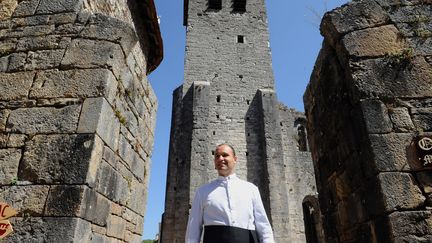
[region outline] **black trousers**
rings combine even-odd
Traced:
[[[235,227],[214,225],[216,226],[204,226],[204,236],[203,243],[258,243],[258,239],[256,231]]]

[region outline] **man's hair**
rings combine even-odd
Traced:
[[[224,145],[228,146],[232,151],[234,156],[236,156],[236,154],[235,150],[233,146],[227,143],[222,143],[216,146],[216,148],[217,148]]]

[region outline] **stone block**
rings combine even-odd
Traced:
[[[342,41],[345,48],[350,56],[363,57],[372,57],[383,56],[391,53],[395,53],[407,47],[400,37],[399,32],[394,25],[384,25],[384,26],[351,32],[345,35]]]
[[[119,177],[121,177],[116,170],[107,163],[103,161],[98,169],[96,184],[96,190],[111,200],[115,201],[116,191],[121,188],[117,185],[119,181]]]
[[[380,97],[401,97],[418,98],[427,97],[432,91],[432,86],[429,84],[432,79],[432,71],[429,65],[423,57],[412,57],[409,53],[400,52],[388,57],[367,60],[355,62],[355,65],[351,67],[352,75],[354,82],[354,86],[361,98]],[[354,68],[354,66],[360,67],[362,68]]]
[[[411,175],[407,173],[389,172],[385,172],[378,175],[379,182],[380,180],[381,191],[383,195],[384,205],[386,212],[389,212],[397,210],[413,210],[420,207],[420,206],[424,205],[425,198],[419,188],[415,183],[414,179]]]
[[[103,157],[104,160],[114,168],[117,168],[118,158],[116,154],[115,154],[113,150],[106,146],[104,146]]]
[[[44,208],[47,198],[49,190],[49,186],[43,185],[28,185],[24,186],[12,186],[3,188],[0,193],[0,197],[2,201],[7,203],[18,211],[20,216],[24,215],[29,214],[33,216],[44,215]]]
[[[22,18],[15,18],[11,19],[11,25],[13,28],[29,26],[46,25],[47,25],[49,18],[50,17],[46,15],[42,16],[41,15],[37,16],[30,16]]]
[[[82,201],[83,196],[84,186],[77,186],[73,185],[69,186],[58,185],[60,186],[51,186],[47,200],[46,205],[45,216],[66,216],[64,217],[73,216],[80,216],[80,208]]]
[[[35,135],[27,144],[21,168],[19,174],[19,179],[26,180],[36,183],[65,184],[85,184],[94,185],[96,178],[96,173],[100,163],[102,155],[103,144],[101,140],[93,134],[89,134],[65,135]]]
[[[12,218],[11,222],[13,225],[15,232],[1,241],[6,243],[23,242],[91,242],[91,224],[83,219],[66,217],[45,217],[41,218],[35,217],[31,217],[27,218]]]
[[[7,144],[8,140],[8,134],[6,133],[0,133],[0,148],[8,148]]]
[[[144,215],[145,210],[146,206],[147,196],[147,188],[141,183],[134,179],[132,179],[130,185],[130,190],[129,197],[127,201],[126,206],[130,208],[131,210],[140,215]]]
[[[0,44],[0,56],[4,56],[8,55],[16,50],[17,46],[16,42],[18,42],[14,39],[10,40],[6,39],[8,40],[2,40],[2,42]]]
[[[81,8],[83,1],[84,0],[40,0],[38,7],[37,6],[36,14],[51,14],[55,13],[72,12],[76,12]]]
[[[10,110],[9,110],[3,109],[5,110],[0,110],[0,132],[4,132],[6,128],[6,125],[8,117],[10,113]]]
[[[394,212],[388,216],[389,220],[391,235],[395,238],[407,236],[415,236],[419,237],[429,236],[429,238],[432,233],[432,219],[430,211],[410,211],[406,212]],[[429,242],[427,241],[419,241],[415,240],[414,242]]]
[[[116,151],[118,147],[118,144],[120,132],[120,122],[118,118],[118,115],[104,98],[100,97],[101,98],[89,98],[84,101],[79,123],[77,131],[79,133],[97,133],[102,139],[112,150]]]
[[[84,191],[84,195],[80,210],[82,217],[91,222],[100,226],[107,226],[108,219],[110,210],[110,201],[92,189],[86,187]]]
[[[79,115],[80,114],[81,106],[77,105],[72,105],[61,108],[49,107],[40,107],[18,109],[11,111],[8,121],[6,130],[9,132],[16,132],[29,134],[44,133],[48,133],[75,132],[77,128]]]
[[[18,0],[4,0],[1,2],[0,15],[0,21],[2,20],[6,20],[11,17],[13,13],[18,5]]]
[[[32,36],[45,36],[51,34],[55,30],[55,26],[53,25],[37,25],[33,26],[26,26],[15,28],[11,30],[4,31],[4,32],[0,31],[0,37],[2,38],[6,37],[7,38],[20,38]]]
[[[15,148],[24,147],[26,141],[28,137],[27,135],[23,134],[15,134],[11,133],[13,134],[9,134],[9,136],[7,144],[8,147]]]
[[[14,100],[19,99],[26,98],[32,85],[35,73],[31,72],[21,72],[17,73],[0,73],[0,90],[2,90],[0,100]]]
[[[329,40],[338,39],[338,37],[346,33],[351,32],[355,30],[364,29],[371,27],[382,25],[388,21],[388,17],[386,13],[381,6],[380,6],[375,2],[357,1],[355,2],[351,2],[324,15],[320,28],[321,32],[325,38]],[[357,21],[352,21],[354,19]]]
[[[103,234],[93,233],[92,240],[91,238],[91,243],[110,243],[113,242],[109,239],[111,238],[106,237],[105,234]]]
[[[0,172],[0,185],[9,185],[15,183],[18,178],[18,173],[19,163],[22,156],[22,151],[19,149],[0,149],[0,163],[1,167]]]
[[[369,134],[380,133],[388,133],[392,131],[393,127],[388,114],[388,110],[382,101],[371,99],[361,101],[361,105],[364,118],[366,123],[367,131]]]
[[[131,50],[138,40],[134,29],[130,25],[125,22],[115,18],[106,15],[100,14],[96,14],[91,16],[88,24],[80,34],[80,36],[84,38],[105,40],[118,43],[122,46],[123,50],[126,54],[129,54]]]
[[[432,108],[422,108],[414,109],[413,107],[412,112],[412,118],[414,123],[417,130],[423,131],[425,132],[432,131]]]
[[[33,51],[45,49],[65,49],[70,42],[71,38],[59,36],[60,35],[48,35],[50,36],[34,37],[29,37],[21,38],[18,43],[17,46],[17,51]]]
[[[32,90],[30,92],[30,98],[40,98],[77,97],[82,98],[91,97],[104,96],[109,100],[113,100],[116,94],[117,82],[112,73],[107,69],[95,69],[73,70],[62,71],[54,69],[56,70],[40,71],[36,77]]]
[[[34,15],[35,12],[37,7],[39,4],[40,0],[27,0],[25,1],[21,1],[15,10],[13,16],[16,17],[30,16]]]
[[[369,135],[372,150],[374,159],[373,160],[376,168],[378,172],[403,171],[410,170],[408,163],[408,157],[407,152],[412,140],[412,134],[396,134],[392,133],[390,134],[380,134],[382,135],[373,134]]]
[[[124,239],[126,231],[126,223],[124,219],[120,217],[114,215],[110,215],[108,219],[107,230],[107,235],[113,237],[121,239]]]
[[[399,108],[395,108],[389,109],[389,111],[390,117],[393,124],[393,126],[396,132],[409,132],[414,131],[415,128],[410,116],[408,109],[403,107],[397,107]]]
[[[28,52],[27,58],[26,59],[26,63],[24,66],[24,70],[32,70],[49,69],[59,67],[61,61],[65,52],[64,49],[57,49],[53,50],[43,50],[32,52],[33,51]]]
[[[116,73],[120,73],[124,65],[124,55],[119,45],[111,42],[100,40],[74,39],[66,50],[66,53],[62,61],[61,65],[66,68],[76,67],[81,68],[104,68],[109,67],[113,69],[114,73],[117,77]],[[86,56],[86,59],[81,57]]]

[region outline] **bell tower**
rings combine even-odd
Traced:
[[[238,158],[236,172],[239,177],[253,183],[259,187],[265,208],[272,224],[277,242],[286,242],[289,232],[288,197],[285,172],[283,136],[279,114],[282,105],[278,103],[274,89],[274,84],[265,0],[185,0],[184,9],[184,23],[187,33],[184,78],[183,85],[174,90],[171,134],[166,193],[165,211],[163,217],[161,238],[163,242],[183,242],[187,223],[190,205],[196,190],[199,186],[216,178],[217,174],[213,164],[213,155],[215,146],[221,143],[229,143],[235,147]]]

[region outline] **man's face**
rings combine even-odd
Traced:
[[[234,173],[235,163],[236,165],[237,158],[233,153],[232,149],[229,146],[225,145],[221,145],[216,148],[214,161],[215,167],[218,172],[219,176],[228,176]]]

